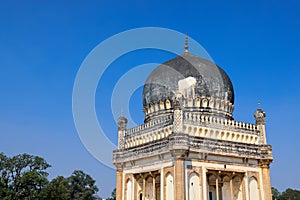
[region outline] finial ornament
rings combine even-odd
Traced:
[[[261,104],[259,100],[258,103],[258,109],[261,109]]]
[[[188,45],[188,34],[186,32],[185,45],[185,51],[187,54],[189,46]]]

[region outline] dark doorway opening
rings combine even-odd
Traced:
[[[213,200],[212,197],[212,192],[209,192],[209,200]]]

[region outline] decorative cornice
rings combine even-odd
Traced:
[[[262,145],[248,144],[228,141],[213,139],[204,138],[191,136],[186,134],[172,134],[168,137],[145,144],[141,145],[129,149],[121,150],[114,151],[113,156],[113,163],[116,164],[145,158],[151,156],[156,156],[161,154],[165,154],[171,152],[180,152],[180,154],[185,154],[182,152],[187,152],[206,153],[211,154],[244,158],[249,158],[259,160],[268,160],[270,163],[273,159],[272,152],[272,147],[269,145]],[[175,156],[177,154],[172,154]]]

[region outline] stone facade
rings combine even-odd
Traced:
[[[125,117],[121,117],[118,122],[119,141],[118,150],[113,151],[113,162],[117,169],[116,200],[250,200],[271,200],[270,165],[273,159],[271,146],[267,144],[265,126],[265,112],[259,108],[255,113],[256,124],[234,121],[232,114],[234,106],[232,102],[211,96],[197,96],[194,83],[184,94],[180,90],[174,91],[173,99],[163,99],[144,106],[145,116],[145,123],[139,126],[127,129],[126,125],[127,121]],[[193,83],[199,80],[194,79]]]

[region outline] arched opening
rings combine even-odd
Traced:
[[[190,173],[189,179],[189,183],[188,187],[189,191],[189,200],[198,200],[202,199],[200,197],[200,190],[201,192],[200,185],[199,177],[196,173],[192,173],[191,175]]]
[[[166,200],[174,200],[174,188],[173,175],[170,173],[168,173],[166,177]]]
[[[137,181],[136,188],[137,194],[136,192],[137,198],[138,199],[143,198],[143,193],[142,195],[143,188],[142,190],[143,186],[143,179],[141,178],[140,177]]]
[[[222,181],[221,177],[218,177],[214,174],[208,174],[207,179],[208,182],[207,183],[208,186],[207,189],[208,200],[217,200],[217,195],[219,200],[222,200]]]
[[[208,178],[208,200],[216,200],[216,184],[215,186],[216,180],[216,176],[214,175],[209,175]]]
[[[170,109],[171,107],[170,101],[168,100],[166,100],[166,109]]]
[[[155,191],[156,193],[155,198],[156,196],[155,200],[160,200],[161,198],[161,193],[160,188],[161,190],[160,186],[161,188],[160,183],[160,179],[161,179],[160,175],[157,175],[155,178]]]
[[[153,198],[153,179],[150,175],[146,180],[145,196],[145,198],[143,199],[148,200],[152,200]]]
[[[139,200],[143,200],[143,196],[141,192],[139,195]]]
[[[239,176],[235,176],[233,179],[233,195],[234,199],[238,200],[242,200],[242,180]]]
[[[222,199],[224,200],[231,199],[231,195],[230,182],[230,178],[227,176],[226,175],[223,179],[222,195]]]
[[[126,196],[126,200],[132,200],[132,181],[130,179],[127,181]]]
[[[257,180],[253,177],[251,177],[249,181],[250,195],[250,200],[258,200],[259,198],[259,192]]]

